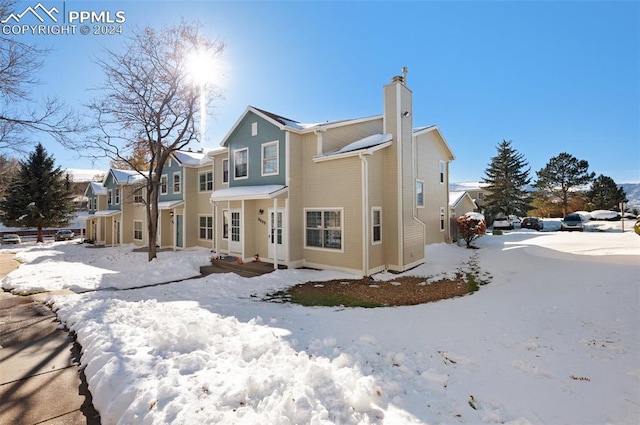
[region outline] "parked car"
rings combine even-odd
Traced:
[[[514,227],[517,225],[521,225],[521,220],[518,216],[514,215],[510,215],[509,218],[511,222]]]
[[[6,234],[2,236],[1,243],[4,244],[21,244],[21,239],[19,235],[15,234]]]
[[[521,228],[533,229],[539,231],[543,229],[544,225],[543,220],[535,217],[527,217],[522,220],[521,224]]]
[[[563,231],[574,231],[572,230],[583,231],[584,227],[580,214],[576,213],[570,213],[565,216],[561,221],[561,226],[560,230]]]
[[[73,231],[69,230],[58,230],[55,234],[55,241],[73,240],[75,238],[75,234]]]
[[[514,227],[512,222],[508,217],[504,216],[499,216],[494,218],[493,225],[493,229],[496,230],[513,229]]]
[[[634,232],[639,235],[640,235],[640,216],[636,221],[635,225],[634,226]]]

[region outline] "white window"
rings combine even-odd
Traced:
[[[444,183],[445,167],[445,162],[441,160],[442,161],[439,161],[439,180],[442,185]]]
[[[206,240],[213,240],[213,216],[199,216],[199,239]]]
[[[305,223],[306,229],[305,246],[313,248],[321,248],[342,250],[342,244],[343,224],[342,219],[343,215],[341,209],[328,209],[326,210],[305,210]]]
[[[134,240],[143,240],[143,222],[136,219],[133,223],[133,232],[134,232],[133,236]]]
[[[279,142],[277,141],[262,144],[262,176],[277,175],[279,171],[278,156],[278,152]]]
[[[214,173],[210,172],[199,173],[199,191],[201,192],[212,191],[213,189],[213,174]]]
[[[139,188],[134,190],[134,203],[138,204],[142,204],[143,202],[143,188]]]
[[[445,230],[445,209],[446,208],[442,207],[440,209],[440,230],[443,231]]]
[[[234,151],[234,179],[243,179],[248,178],[248,148],[245,148]]]
[[[121,190],[120,188],[116,188],[114,194],[115,192],[115,203],[116,205],[120,205],[121,197]]]
[[[172,189],[174,194],[178,194],[181,193],[181,174],[180,172],[176,172],[174,173],[173,174],[173,182]]]
[[[478,192],[478,198],[479,200],[483,200],[484,198],[484,193],[482,192]]]
[[[421,180],[416,180],[416,206],[419,207],[424,207],[424,182]]]
[[[257,136],[258,132],[258,124],[257,122],[253,122],[251,126],[251,135],[253,136]]]
[[[229,210],[223,210],[222,212],[223,220],[222,239],[228,239],[229,227]]]
[[[160,194],[162,194],[163,195],[168,193],[168,180],[167,175],[162,175],[160,181]]]
[[[113,203],[113,191],[112,189],[108,189],[108,193],[107,198],[108,205],[112,205]]]
[[[229,160],[227,159],[223,159],[222,162],[222,182],[224,183],[228,183],[229,181]]]
[[[381,207],[373,207],[372,210],[371,222],[372,228],[372,243],[377,244],[381,243],[381,238],[382,234],[381,232],[382,228],[381,223],[381,217],[382,211]]]

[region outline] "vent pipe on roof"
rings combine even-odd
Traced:
[[[406,84],[408,69],[407,67],[403,67],[402,70],[402,75],[400,76],[396,76],[392,77],[392,82],[394,83],[399,82],[406,85]]]

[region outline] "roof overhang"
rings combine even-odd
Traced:
[[[431,126],[423,127],[412,133],[414,138],[422,134],[425,134],[430,132],[434,132],[441,140],[443,145],[449,156],[449,160],[455,160],[455,155],[450,147],[448,143],[440,131],[437,125],[433,125]]]
[[[213,192],[210,198],[210,202],[242,200],[249,200],[272,199],[288,192],[288,187],[283,185],[260,185],[256,186],[241,186],[218,190]]]
[[[326,154],[328,155],[315,156],[312,158],[313,162],[321,162],[351,157],[358,156],[362,154],[367,155],[371,155],[375,152],[382,149],[392,145],[392,141],[388,141],[365,149],[355,150],[337,154]]]
[[[158,210],[166,210],[175,208],[180,207],[184,205],[184,201],[182,200],[177,200],[173,201],[164,201],[158,202]]]
[[[94,216],[101,217],[109,217],[117,215],[121,213],[121,211],[119,210],[99,210],[101,211],[96,211],[94,214]]]

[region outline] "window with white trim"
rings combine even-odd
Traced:
[[[424,207],[424,182],[421,180],[416,180],[416,206],[419,207]]]
[[[257,122],[253,122],[251,125],[251,135],[253,136],[257,136],[258,134],[258,124]]]
[[[224,183],[228,183],[229,181],[229,160],[227,159],[223,159],[222,162],[222,182]]]
[[[174,172],[172,178],[173,176],[173,182],[172,189],[174,194],[178,194],[181,193],[181,172]]]
[[[133,239],[136,240],[143,240],[143,222],[139,220],[134,220],[133,225]]]
[[[323,210],[305,210],[306,241],[305,242],[306,247],[318,248],[335,249],[342,250],[342,243],[343,225],[342,218],[343,214],[341,209],[325,209]]]
[[[213,240],[213,216],[199,216],[199,239],[206,240]]]
[[[234,151],[234,179],[243,179],[248,178],[248,148],[245,148]]]
[[[441,160],[439,162],[439,180],[442,185],[444,183],[445,167],[445,162]]]
[[[144,202],[143,199],[143,188],[138,188],[134,190],[133,200],[135,204],[141,204]]]
[[[279,141],[274,141],[262,144],[262,176],[277,175],[279,171],[278,154]]]
[[[445,209],[446,208],[442,207],[440,209],[440,230],[443,231],[445,230]]]
[[[160,182],[160,194],[164,195],[168,193],[168,179],[167,175],[161,175]]]
[[[229,210],[223,210],[222,213],[222,222],[223,226],[222,233],[222,239],[228,240],[229,226]]]
[[[113,191],[112,189],[108,189],[108,193],[107,198],[108,205],[112,205],[113,203]]]
[[[371,238],[373,244],[377,244],[381,243],[382,229],[382,223],[381,219],[382,209],[381,207],[373,207],[372,210],[371,220],[372,232],[372,240]]]
[[[121,189],[117,187],[114,192],[115,194],[115,203],[116,205],[120,205],[121,197]]]
[[[212,191],[213,189],[213,172],[203,172],[199,174],[199,191],[201,192]]]

